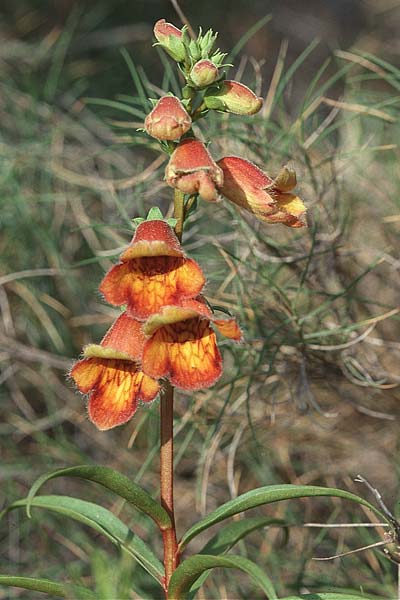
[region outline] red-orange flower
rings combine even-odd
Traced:
[[[160,140],[176,140],[186,133],[190,129],[192,122],[191,118],[179,100],[173,96],[165,96],[160,99],[145,119],[145,128],[147,133],[153,137]]]
[[[106,430],[127,422],[135,414],[139,401],[150,402],[156,397],[160,390],[159,383],[147,375],[140,369],[139,362],[145,340],[140,323],[123,313],[114,323],[99,345],[92,344],[85,347],[83,354],[84,358],[76,363],[71,370],[71,375],[82,393],[89,394],[88,411],[91,421],[101,430]]]
[[[204,144],[198,140],[192,138],[188,138],[180,142],[174,151],[166,168],[165,174],[167,183],[172,187],[176,188],[187,194],[195,194],[199,193],[203,199],[210,201],[215,201],[218,195],[217,186],[222,186],[223,182],[223,174],[221,168],[217,166]]]
[[[144,372],[154,378],[168,377],[173,385],[185,390],[195,390],[209,387],[215,383],[222,373],[222,359],[217,345],[215,333],[211,327],[212,322],[223,335],[237,341],[241,340],[242,336],[240,329],[234,319],[215,319],[204,301],[191,299],[183,302],[181,306],[166,306],[157,314],[151,316],[144,325],[143,331],[149,337],[144,346],[142,357],[142,367]]]
[[[110,304],[117,305],[127,304],[128,315],[138,319],[145,319],[165,305],[178,303],[185,298],[193,298],[199,294],[205,283],[204,275],[198,264],[193,260],[186,257],[173,230],[165,221],[160,220],[144,221],[139,225],[131,243],[121,256],[121,262],[110,269],[103,280],[99,289]]]
[[[219,189],[224,196],[236,204],[251,212],[258,218],[269,223],[282,223],[290,227],[296,228],[306,226],[306,208],[300,198],[290,192],[297,184],[295,172],[285,167],[275,180],[271,178],[251,162],[237,157],[232,156],[223,158],[217,163],[224,173],[224,180]]]

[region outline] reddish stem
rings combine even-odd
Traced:
[[[165,577],[164,584],[164,588],[166,592],[166,598],[168,598],[167,592],[170,579],[179,562],[178,548],[176,536],[174,509],[173,466],[173,410],[174,388],[167,382],[160,404],[161,430],[160,474],[160,489],[161,503],[163,507],[168,513],[171,519],[172,527],[163,531],[164,557]]]

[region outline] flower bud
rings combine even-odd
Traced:
[[[173,96],[165,96],[160,99],[145,120],[145,128],[147,133],[153,137],[160,140],[176,140],[186,133],[190,128],[192,123],[191,118],[179,100]]]
[[[166,168],[165,174],[167,183],[172,187],[176,188],[186,194],[195,194],[199,193],[204,200],[215,201],[218,195],[217,186],[223,185],[223,176],[222,171],[217,165],[212,158],[204,144],[198,140],[190,138],[182,141],[175,149]]]
[[[217,78],[219,74],[218,69],[215,64],[211,61],[207,59],[204,59],[197,62],[193,67],[190,73],[190,80],[196,88],[204,88],[214,83]]]
[[[241,115],[252,115],[256,113],[261,109],[263,101],[262,98],[256,96],[247,86],[235,81],[225,80],[219,88],[213,88],[207,91],[204,98],[204,102],[208,108]]]
[[[222,169],[224,177],[223,185],[219,187],[219,191],[229,200],[252,213],[259,219],[268,223],[282,223],[287,226],[295,228],[306,226],[306,208],[301,199],[294,194],[287,192],[296,186],[296,176],[294,171],[284,167],[275,180],[270,177],[255,165],[249,161],[234,156],[221,159],[217,164]]]
[[[161,19],[154,25],[154,35],[158,42],[173,59],[178,62],[183,62],[186,57],[186,52],[182,37],[182,32],[172,24],[165,21],[165,19]]]

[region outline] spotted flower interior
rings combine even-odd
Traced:
[[[80,391],[89,396],[88,407],[89,418],[101,430],[109,429],[127,422],[135,413],[140,402],[149,402],[155,399],[161,390],[160,380],[167,379],[175,386],[184,390],[196,390],[212,386],[222,374],[222,360],[213,326],[225,336],[237,341],[241,340],[241,331],[234,319],[216,319],[201,294],[206,281],[200,266],[193,259],[187,258],[172,228],[164,220],[148,220],[139,225],[131,243],[121,256],[119,263],[110,269],[99,286],[108,303],[118,306],[126,305],[126,309],[113,324],[99,345],[91,344],[84,349],[83,356],[72,368],[71,375]]]

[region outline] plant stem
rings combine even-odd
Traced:
[[[174,388],[167,382],[160,404],[161,432],[160,471],[160,491],[161,503],[163,507],[168,513],[172,522],[172,528],[163,531],[164,556],[165,578],[165,590],[168,589],[169,581],[173,572],[177,566],[179,560],[175,526],[174,509],[173,466],[173,410]]]
[[[184,220],[184,196],[183,192],[179,191],[180,190],[175,189],[174,198],[174,216],[177,220],[177,223],[175,227],[175,232],[179,240],[182,241],[182,237]]]
[[[164,588],[168,600],[168,587],[170,579],[179,562],[179,554],[176,534],[174,510],[174,487],[173,448],[173,411],[174,387],[167,381],[160,403],[160,436],[161,440],[160,457],[160,497],[162,506],[168,513],[171,519],[172,527],[163,531],[164,559],[165,576],[164,583]],[[175,232],[180,242],[182,237],[184,218],[184,194],[178,190],[175,190],[174,197],[174,218],[178,219],[175,228]]]

